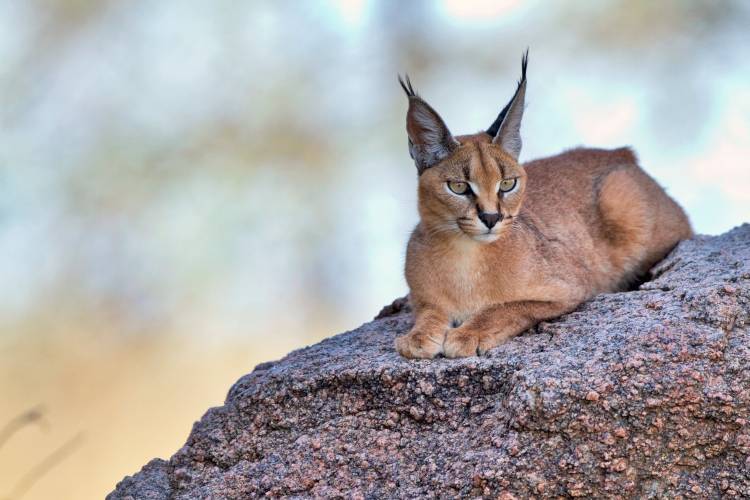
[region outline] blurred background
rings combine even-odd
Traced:
[[[408,70],[417,89],[442,115],[456,135],[487,128],[515,89],[523,49],[531,49],[522,159],[531,159],[581,144],[605,147],[634,145],[645,168],[684,206],[698,232],[716,234],[750,219],[750,4],[743,2],[605,0],[573,3],[526,0],[405,2],[360,0],[237,2],[229,0],[0,0],[0,498],[102,498],[124,475],[134,473],[153,456],[168,457],[184,443],[191,426],[209,406],[221,404],[230,384],[257,364],[369,320],[382,305],[407,292],[402,275],[405,242],[416,220],[416,171],[408,155],[404,130],[406,102],[395,76]]]

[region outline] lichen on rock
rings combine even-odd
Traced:
[[[394,337],[408,332],[413,320],[404,300],[385,308],[374,322],[293,352],[280,361],[263,364],[233,385],[223,406],[209,410],[195,425],[185,445],[167,461],[153,460],[138,473],[121,481],[108,499],[248,498],[266,496],[382,498],[493,496],[516,498],[563,496],[600,497],[690,497],[750,496],[750,225],[746,224],[718,237],[700,236],[682,243],[653,270],[654,277],[635,291],[597,296],[571,313],[538,326],[481,357],[460,359],[408,360],[399,357],[392,346]]]

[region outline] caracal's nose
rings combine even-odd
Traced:
[[[495,213],[481,212],[478,215],[479,218],[488,229],[492,229],[497,223],[501,218],[500,214],[496,212]]]

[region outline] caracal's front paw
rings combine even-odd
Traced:
[[[474,356],[478,354],[479,338],[479,333],[456,328],[448,331],[443,347],[443,351],[446,357],[451,358]]]
[[[395,338],[395,345],[398,352],[403,356],[407,358],[433,358],[443,351],[443,335],[429,334],[422,332],[412,330],[409,334]]]
[[[460,328],[460,327],[448,331],[443,347],[443,351],[446,357],[451,358],[466,357],[484,354],[488,350],[502,343],[501,337],[488,335],[479,332]]]

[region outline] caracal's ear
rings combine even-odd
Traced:
[[[528,59],[528,48],[522,58],[522,75],[517,87],[516,92],[500,113],[495,121],[486,132],[493,138],[493,143],[499,145],[516,160],[518,160],[522,145],[520,130],[524,109],[525,94],[526,86],[526,71]]]
[[[410,155],[414,160],[418,171],[420,175],[427,169],[447,157],[459,144],[454,138],[438,113],[415,92],[407,74],[405,81],[399,75],[399,82],[406,93],[409,100],[409,107],[407,113],[406,126],[409,142]]]

